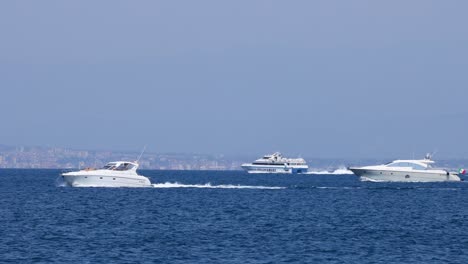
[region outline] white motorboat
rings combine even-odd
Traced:
[[[151,183],[148,178],[137,174],[138,163],[125,161],[117,161],[115,162],[110,162],[100,169],[95,169],[89,168],[82,170],[72,172],[62,173],[61,176],[66,185],[74,187],[150,187]]]
[[[287,173],[291,174],[302,173],[307,173],[308,167],[305,160],[301,158],[292,159],[282,157],[281,153],[277,152],[270,155],[265,155],[263,158],[255,160],[253,163],[242,164],[241,167],[249,173]]]
[[[360,167],[350,167],[349,169],[363,181],[394,182],[430,182],[453,181],[461,181],[461,180],[457,173],[448,171],[443,169],[438,169],[431,167],[434,162],[429,154],[422,160],[396,160],[386,164]]]

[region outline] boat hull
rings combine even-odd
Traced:
[[[151,184],[148,178],[141,176],[133,176],[129,177],[121,176],[97,175],[61,175],[62,179],[67,186],[76,187],[151,187]]]
[[[296,174],[307,173],[309,167],[305,166],[299,166],[295,167],[289,166],[277,166],[271,165],[273,166],[263,165],[243,164],[241,167],[247,172],[253,174]]]
[[[376,170],[361,168],[349,168],[355,175],[359,176],[361,181],[391,182],[433,182],[456,181],[462,181],[458,175],[440,171],[441,172],[415,171],[396,171]]]

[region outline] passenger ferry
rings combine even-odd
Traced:
[[[263,157],[254,161],[253,163],[242,164],[241,167],[249,173],[285,173],[290,174],[303,173],[307,173],[308,167],[305,160],[301,158],[294,158],[296,159],[286,158],[282,157],[281,153],[277,152],[270,155],[266,155]]]

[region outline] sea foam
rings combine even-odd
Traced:
[[[199,188],[220,189],[263,189],[272,190],[285,189],[286,187],[264,186],[260,186],[238,185],[233,185],[229,184],[225,185],[211,185],[211,183],[201,184],[182,184],[178,182],[166,182],[164,183],[159,183],[153,184],[151,185],[155,188]]]
[[[345,168],[339,168],[333,171],[325,171],[327,170],[319,171],[310,171],[305,174],[309,174],[324,175],[348,175],[353,174],[353,172]]]

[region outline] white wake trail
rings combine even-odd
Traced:
[[[183,184],[176,182],[172,183],[170,182],[166,182],[164,183],[159,183],[153,184],[151,185],[155,188],[199,188],[220,189],[264,189],[271,190],[286,189],[286,187],[279,187],[263,186],[259,186],[237,185],[211,185],[211,183],[201,184]]]
[[[353,174],[353,172],[345,168],[340,168],[331,172],[329,171],[324,170],[322,171],[310,171],[305,174],[325,175],[348,175]]]

